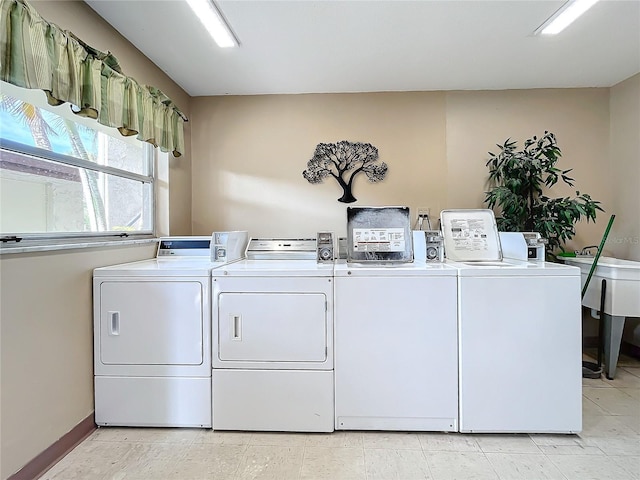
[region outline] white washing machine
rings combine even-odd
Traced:
[[[460,432],[575,433],[582,430],[582,378],[580,276],[579,270],[561,264],[504,259],[492,210],[448,210],[441,213],[441,221],[447,258],[458,260],[447,262],[458,269],[459,390]]]
[[[336,316],[335,374],[336,430],[458,431],[457,301],[456,269],[443,264],[418,262],[395,266],[350,265],[340,260],[335,267],[335,296]]]
[[[246,259],[212,271],[213,325],[212,359],[213,411],[213,430],[333,432],[334,419],[333,358],[333,262],[321,263],[316,262],[316,239],[251,239]]]
[[[167,237],[160,240],[156,259],[98,268],[93,272],[94,324],[95,422],[99,425],[180,427],[211,427],[211,346],[210,273],[212,269],[223,264],[210,262],[210,237]]]
[[[425,235],[422,231],[422,247],[416,255],[424,260],[415,262],[408,207],[348,207],[347,212],[347,261],[339,261],[335,267],[335,318],[336,429],[381,430],[456,431],[458,426],[457,345],[457,300],[456,269],[438,262],[425,263],[426,253]]]

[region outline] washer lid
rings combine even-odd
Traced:
[[[414,261],[413,263],[387,264],[382,265],[365,263],[348,263],[344,260],[338,260],[335,264],[334,273],[334,277],[405,277],[409,276],[414,277],[431,277],[435,276],[440,277],[457,277],[457,271],[455,267],[440,262],[428,263],[421,261]]]
[[[347,260],[351,262],[380,264],[397,263],[411,263],[414,259],[409,207],[404,206],[383,206],[379,207],[347,207]]]
[[[447,261],[447,265],[457,268],[459,277],[517,277],[544,276],[548,277],[553,276],[570,276],[579,277],[581,271],[577,268],[562,264],[548,262],[526,261],[511,259],[505,259],[501,261],[481,262],[457,262]]]
[[[443,210],[440,214],[446,258],[450,260],[464,262],[501,261],[503,256],[494,213],[491,209],[460,209],[456,210]]]
[[[333,263],[320,264],[315,260],[261,260],[245,259],[237,262],[228,264],[211,271],[214,277],[228,276],[239,277],[329,277],[333,276]]]

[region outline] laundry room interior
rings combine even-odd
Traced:
[[[452,86],[420,90],[286,93],[286,84],[276,93],[192,95],[96,12],[102,2],[34,0],[27,2],[45,19],[101,51],[113,54],[128,77],[161,90],[184,113],[184,151],[178,158],[156,148],[154,239],[60,248],[9,251],[21,246],[4,244],[0,257],[1,426],[0,479],[39,478],[46,454],[71,432],[93,431],[95,406],[94,373],[94,269],[156,258],[159,237],[211,237],[213,232],[247,231],[250,238],[316,239],[317,232],[332,232],[335,238],[347,237],[347,209],[353,207],[408,206],[410,226],[415,227],[418,212],[427,212],[435,231],[442,211],[487,209],[488,157],[510,138],[522,145],[526,139],[553,131],[562,152],[557,168],[570,171],[575,187],[560,182],[553,187],[555,196],[574,197],[577,189],[601,203],[595,222],[578,221],[574,235],[564,247],[569,253],[600,244],[611,214],[616,218],[600,253],[605,257],[640,263],[640,36],[631,50],[637,54],[621,78],[605,86],[513,88],[497,81],[474,88]],[[528,450],[510,452],[539,456],[546,462],[555,453],[537,447],[566,449],[566,455],[556,465],[558,477],[510,476],[490,469],[484,478],[640,478],[640,320],[629,316],[623,332],[622,349],[627,362],[619,364],[616,378],[583,381],[584,431],[597,428],[586,420],[587,411],[601,411],[608,429],[593,442],[573,443],[562,435],[556,444],[551,436]],[[351,190],[357,202],[338,202],[342,190],[332,177],[313,185],[302,175],[318,144],[344,141],[371,143],[389,169],[382,180],[370,183],[365,175],[356,176]],[[226,476],[204,476],[196,478],[471,478],[439,476],[435,467],[418,475],[375,476],[366,464],[355,474],[306,473],[301,453],[300,468],[292,475],[276,472],[262,477],[237,470]],[[592,344],[598,335],[598,323],[584,306],[581,345]],[[544,310],[543,285],[539,291],[530,291],[522,310]],[[579,476],[580,468],[561,463],[573,455],[594,471],[618,476]],[[525,68],[526,54],[504,60],[504,69]],[[634,25],[640,25],[640,1],[621,2],[636,16]],[[597,403],[604,389],[617,390],[608,399],[619,411]],[[218,280],[234,293],[233,267]],[[333,79],[351,75],[348,64],[339,72],[316,72]],[[415,300],[423,309],[434,308],[417,291]],[[610,453],[602,442],[606,435],[619,451]],[[602,465],[585,458],[588,452],[602,456]],[[95,478],[158,478],[162,477],[117,477],[113,472]],[[452,435],[465,435],[458,429],[437,428]],[[438,376],[438,365],[422,365],[434,375]],[[547,8],[552,13],[565,3],[557,1]],[[525,372],[521,375],[554,375],[550,372]],[[216,2],[222,10],[236,2]],[[66,477],[63,469],[55,479],[92,477]],[[242,71],[239,76],[251,77],[256,72]],[[181,55],[180,51],[166,51],[166,56]],[[12,198],[1,196],[5,208]],[[140,20],[141,29],[154,27]],[[418,58],[406,58],[407,63],[422,61]],[[447,51],[444,40],[436,48]],[[497,453],[485,450],[489,460]]]

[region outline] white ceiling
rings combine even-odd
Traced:
[[[84,0],[98,13],[192,96],[297,93],[456,90],[513,89],[564,87],[609,87],[640,71],[640,0],[602,0],[556,37],[533,36],[532,32],[563,4],[565,0],[468,0],[434,0],[404,1],[400,0],[320,1],[290,0],[221,0],[216,2],[241,43],[238,49],[219,49],[183,0]]]

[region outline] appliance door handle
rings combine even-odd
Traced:
[[[120,332],[120,311],[108,311],[109,321],[109,335],[118,336]]]
[[[231,330],[232,340],[237,341],[241,341],[242,337],[241,332],[242,334],[242,319],[241,315],[232,314],[230,315],[231,325]]]

